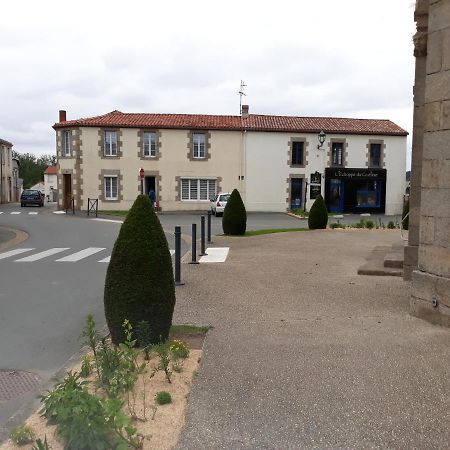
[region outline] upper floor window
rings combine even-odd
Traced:
[[[156,133],[154,132],[144,132],[143,143],[143,155],[146,157],[156,157],[156,150],[157,146]]]
[[[372,143],[370,144],[369,153],[369,167],[373,168],[377,168],[381,167],[381,144],[379,143]]]
[[[107,156],[117,156],[117,132],[115,131],[105,131],[104,138],[104,155]]]
[[[63,131],[63,155],[66,156],[70,156],[71,152],[71,132],[70,130],[67,130]]]
[[[332,144],[331,165],[334,166],[343,166],[343,143],[341,142],[333,142]]]
[[[192,141],[193,145],[193,158],[205,158],[205,153],[206,135],[203,133],[193,133]]]
[[[292,142],[292,150],[291,165],[303,165],[304,163],[304,142]]]

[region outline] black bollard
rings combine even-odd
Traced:
[[[208,211],[207,220],[207,241],[209,245],[211,242],[211,210]]]
[[[205,237],[205,217],[203,214],[201,217],[201,251],[200,256],[204,256],[208,254],[206,252]]]
[[[199,264],[199,263],[196,259],[196,232],[197,224],[193,223],[192,226],[192,240],[191,257],[192,255],[191,262],[188,263],[190,264]]]
[[[175,285],[177,286],[184,285],[184,284],[181,280],[181,227],[179,226],[175,226],[175,234],[174,232],[175,240]]]

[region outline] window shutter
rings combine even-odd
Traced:
[[[184,200],[189,200],[189,180],[187,179],[182,179],[181,182],[181,199]]]
[[[200,200],[208,200],[208,180],[204,179],[200,179]]]
[[[208,180],[209,196],[209,198],[215,197],[216,195],[216,180]]]
[[[196,179],[191,179],[190,182],[190,199],[193,200],[197,200],[198,198],[198,180]]]

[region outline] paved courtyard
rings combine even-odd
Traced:
[[[391,245],[399,240],[399,230],[329,230],[236,238],[214,237],[214,245],[231,247],[227,262],[220,265],[182,266],[186,285],[177,289],[176,323],[210,323],[214,327],[207,338],[200,372],[190,397],[186,424],[178,449],[215,448],[219,449],[376,448],[447,448],[450,441],[450,407],[448,397],[450,390],[450,330],[431,325],[408,314],[409,285],[400,278],[357,276],[357,269],[376,245]]]

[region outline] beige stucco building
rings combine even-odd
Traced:
[[[66,111],[60,111],[60,121],[55,124],[58,162],[58,203],[61,208],[72,198],[76,209],[87,209],[88,199],[99,199],[99,210],[129,209],[141,189],[140,168],[144,169],[143,192],[155,196],[157,207],[163,211],[209,210],[211,197],[220,192],[230,192],[235,188],[239,189],[248,211],[285,211],[296,208],[309,207],[320,192],[333,212],[375,212],[397,214],[401,212],[405,187],[406,131],[388,120],[376,120],[255,115],[248,113],[248,107],[244,106],[242,116],[187,115],[181,114],[133,114],[116,111],[100,116],[76,120],[66,120]],[[323,145],[317,144],[320,131],[323,135]]]
[[[13,172],[13,165],[12,150],[13,144],[5,140],[0,139],[0,203],[7,203],[11,202],[16,201],[14,193]]]
[[[416,63],[414,94],[414,117],[412,163],[410,202],[409,242],[405,250],[405,279],[412,279],[411,310],[413,314],[439,324],[450,326],[450,0],[418,0],[416,4],[415,17],[417,25],[417,32],[414,38]]]

